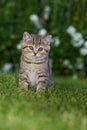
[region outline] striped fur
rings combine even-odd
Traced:
[[[23,36],[22,53],[20,66],[19,75],[19,84],[21,88],[22,89],[26,89],[30,86],[34,86],[37,90],[40,88],[46,89],[49,86],[53,86],[54,83],[52,79],[52,71],[49,63],[48,56],[50,49],[50,47],[51,35],[45,36],[36,35],[27,33],[26,31],[23,35]]]

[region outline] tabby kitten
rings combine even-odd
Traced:
[[[54,82],[52,78],[52,72],[51,67],[49,63],[48,56],[50,49],[51,35],[46,36],[42,36],[33,34],[29,34],[28,32],[24,32],[23,36],[22,53],[20,66],[19,75],[19,84],[22,90],[23,89],[28,89],[28,87],[33,86],[37,89],[35,90],[44,89],[44,90],[49,86],[53,87],[54,83]]]

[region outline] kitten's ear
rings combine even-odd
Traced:
[[[47,43],[49,46],[50,44],[52,39],[52,35],[47,35],[49,36],[45,36],[44,39]]]
[[[23,41],[25,41],[25,42],[30,40],[31,36],[28,32],[24,32],[23,37]]]

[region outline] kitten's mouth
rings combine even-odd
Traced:
[[[40,56],[36,54],[35,56],[35,54],[31,57],[36,58],[38,58]]]

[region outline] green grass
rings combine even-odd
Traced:
[[[45,97],[39,98],[37,97],[34,89],[30,89],[29,91],[24,92],[20,92],[17,85],[16,79],[17,75],[15,74],[10,73],[4,74],[6,73],[0,73],[0,130],[86,130],[87,128],[87,80],[85,79],[72,80],[71,78],[65,78],[55,77],[55,89],[53,90],[48,90],[46,93]]]

